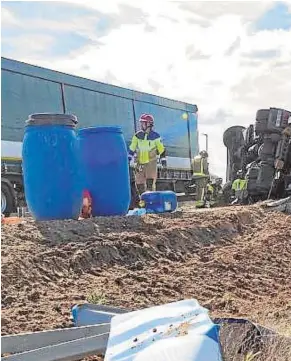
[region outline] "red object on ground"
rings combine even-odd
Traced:
[[[89,218],[91,217],[92,209],[92,198],[88,190],[84,190],[83,193],[83,204],[81,213],[81,217],[84,218]]]
[[[83,198],[87,198],[91,200],[92,199],[90,194],[88,190],[84,190],[83,193]]]
[[[1,224],[16,224],[20,223],[24,221],[24,219],[19,217],[2,217],[1,215]]]

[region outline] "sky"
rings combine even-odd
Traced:
[[[280,107],[291,110],[291,0],[278,2],[268,1],[153,1],[101,0],[85,1],[46,1],[42,2],[14,1],[1,1],[2,56],[104,82],[195,104],[199,107],[198,125],[200,136],[200,149],[205,147],[205,138],[200,134],[207,133],[209,137],[210,172],[225,177],[226,150],[222,140],[224,130],[233,125],[247,125],[254,123],[256,111],[261,108]]]

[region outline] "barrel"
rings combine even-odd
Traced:
[[[25,195],[28,207],[33,216],[38,220],[77,219],[79,215],[82,203],[82,188],[80,168],[79,142],[75,129],[77,123],[77,119],[74,115],[54,114],[32,114],[26,122],[22,153],[23,161],[23,172]]]
[[[116,126],[109,127],[103,127],[92,127],[80,129],[79,133],[84,186],[90,192],[92,199],[92,216],[111,216],[126,215],[130,204],[130,182],[127,149],[121,128]]]

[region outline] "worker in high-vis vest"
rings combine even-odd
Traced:
[[[207,186],[209,179],[208,155],[209,154],[205,151],[201,151],[197,156],[193,158],[192,163],[193,179],[195,182],[197,196],[196,194],[196,199],[195,203],[196,207],[199,207],[204,206],[205,200],[205,193],[207,190]]]
[[[133,137],[129,149],[129,161],[131,162],[136,154],[135,180],[138,191],[140,195],[147,190],[152,191],[156,190],[157,170],[157,165],[158,155],[160,158],[163,169],[167,166],[166,159],[166,151],[160,136],[158,133],[153,130],[154,124],[154,117],[150,114],[142,114],[139,120],[141,129]]]
[[[209,180],[206,186],[205,202],[205,206],[207,207],[211,207],[212,203],[213,203],[214,189],[214,188],[210,181]]]
[[[246,195],[247,186],[247,182],[244,178],[243,173],[241,170],[237,172],[237,178],[233,181],[232,186],[232,191],[235,197],[235,199],[232,203],[232,204],[243,203],[244,200]]]

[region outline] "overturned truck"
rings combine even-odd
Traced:
[[[242,126],[234,126],[229,128],[224,132],[223,141],[227,149],[227,171],[226,178],[227,182],[224,188],[224,194],[226,199],[231,197],[231,184],[236,179],[238,170],[241,170],[247,181],[246,203],[252,203],[270,198],[277,199],[287,197],[291,195],[291,112],[283,109],[275,108],[257,110],[255,124],[250,125],[246,128]]]

